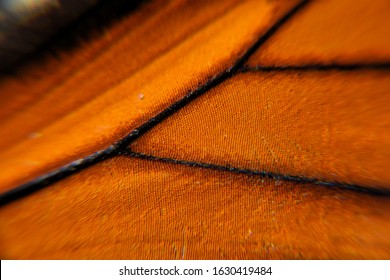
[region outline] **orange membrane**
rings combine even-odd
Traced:
[[[133,151],[170,159],[166,160],[146,156],[142,159],[121,155],[95,164],[27,196],[2,206],[0,210],[0,254],[3,259],[381,259],[390,259],[389,196],[373,194],[375,189],[389,190],[390,127],[388,57],[389,51],[387,1],[314,1],[305,6],[279,27],[249,59],[247,66],[292,66],[296,68],[239,73],[223,72],[234,64],[258,40],[298,3],[294,1],[233,1],[150,1],[106,31],[104,35],[87,42],[70,53],[60,53],[58,59],[33,60],[13,76],[1,77],[0,128],[0,193],[11,190],[21,184],[108,147],[220,74],[225,73],[226,79],[156,125],[129,145]],[[238,174],[228,170],[249,169],[356,184],[372,192],[365,193],[333,187],[289,182],[250,174]],[[314,64],[332,65],[327,69],[299,67]],[[225,167],[214,171],[212,165],[199,167],[201,162]],[[353,69],[332,66],[336,64],[355,65]]]
[[[377,197],[350,191],[264,179],[260,177],[122,157],[118,157],[100,163],[60,181],[41,191],[2,207],[0,212],[1,234],[0,252],[3,259],[13,258],[20,259],[323,259],[388,259],[390,250],[390,222],[389,215],[390,205],[388,197]]]
[[[108,33],[109,40],[107,49],[102,49],[81,66],[73,67],[73,74],[62,77],[60,82],[55,78],[48,79],[49,85],[43,85],[38,81],[39,87],[46,88],[46,94],[15,114],[11,114],[0,126],[1,135],[0,146],[4,147],[0,155],[0,190],[4,191],[107,147],[117,141],[198,86],[216,74],[228,68],[271,26],[296,2],[240,1],[226,1],[222,4],[208,1],[207,8],[199,3],[174,2],[160,10],[158,5],[146,6],[139,12],[144,15],[136,27],[119,36]],[[17,86],[6,79],[0,87],[1,91],[7,91],[7,86]],[[26,92],[35,85],[33,80],[23,86]],[[140,19],[141,15],[135,12],[136,19]],[[139,99],[140,92],[144,95],[144,99]],[[41,90],[35,90],[35,94],[41,94]],[[128,20],[134,23],[131,15]],[[245,21],[237,20],[245,17]]]

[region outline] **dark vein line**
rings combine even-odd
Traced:
[[[245,169],[229,166],[225,166],[209,163],[191,162],[193,161],[180,160],[169,158],[158,157],[142,153],[135,152],[128,150],[127,152],[123,152],[122,154],[129,157],[161,162],[167,163],[178,164],[187,166],[192,167],[196,167],[215,170],[232,172],[238,174],[253,175],[271,179],[291,182],[296,183],[312,184],[320,186],[327,187],[350,190],[371,195],[382,196],[390,196],[390,190],[381,188],[376,188],[345,183],[334,181],[328,181],[315,178],[281,174],[271,172],[254,170],[249,169]]]
[[[47,186],[71,175],[77,172],[95,164],[104,160],[115,156],[116,154],[112,152],[115,150],[115,146],[111,146],[104,150],[97,152],[82,159],[75,161],[56,170],[39,177],[31,181],[21,185],[8,191],[4,193],[0,194],[0,207],[6,204],[35,192]]]
[[[185,106],[195,99],[234,75],[238,73],[240,69],[252,54],[268,39],[289,19],[307,4],[310,0],[303,0],[296,6],[287,13],[269,29],[229,68],[218,74],[212,77],[204,84],[190,92],[181,99],[170,106],[146,122],[119,141],[108,148],[97,152],[85,158],[75,161],[52,172],[46,174],[0,195],[0,206],[4,205],[41,189],[53,183],[58,181],[99,162],[107,158],[113,157],[126,152],[126,149],[129,144],[148,131]]]
[[[390,70],[390,62],[382,62],[384,63],[362,64],[322,64],[324,65],[319,64],[297,65],[298,66],[293,65],[281,66],[244,66],[238,71],[244,73],[249,72],[262,72],[285,71],[327,71],[331,70],[342,71],[366,70]]]
[[[242,68],[244,64],[255,51],[269,38],[291,17],[308,3],[310,1],[302,1],[285,15],[277,22],[247,50],[231,67],[213,77],[200,87],[189,93],[180,100],[176,102],[146,122],[138,128],[134,130],[127,136],[122,139],[119,143],[119,149],[123,149],[132,142],[176,112],[187,105],[196,98],[230,78],[238,72]]]

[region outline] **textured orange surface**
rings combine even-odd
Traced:
[[[249,176],[172,164],[119,157],[99,164],[53,185],[49,188],[6,206],[0,212],[1,234],[0,252],[2,258],[127,259],[257,259],[272,258],[295,259],[310,258],[363,259],[390,258],[390,221],[389,217],[390,205],[389,199],[351,192],[308,185],[299,185]]]
[[[72,68],[75,72],[54,86],[48,86],[47,93],[0,124],[0,144],[3,148],[0,154],[0,190],[9,189],[59,167],[104,148],[118,140],[177,100],[212,76],[231,66],[236,59],[263,33],[296,2],[242,1],[206,2],[189,3],[181,1],[174,1],[160,9],[157,4],[152,12],[145,8],[141,22],[137,22],[136,27],[123,35],[112,38],[112,45],[81,66]],[[7,90],[8,82],[3,80],[0,91]],[[27,91],[34,87],[33,83],[23,88]],[[39,89],[30,94],[41,94]]]
[[[233,167],[309,177],[375,187],[390,188],[390,109],[390,78],[389,71],[355,71],[349,72],[327,71],[276,71],[239,74],[211,90],[166,120],[150,130],[143,136],[131,144],[130,149],[155,156],[205,163],[211,163]]]
[[[43,57],[34,57],[27,63],[21,66],[14,74],[5,76],[0,79],[2,101],[1,103],[0,118],[5,121],[22,113],[30,108],[34,108],[36,104],[50,98],[53,90],[60,86],[72,76],[76,74],[87,64],[103,53],[124,36],[128,31],[132,29],[138,24],[145,24],[145,13],[154,13],[163,8],[164,1],[150,1],[149,4],[141,5],[138,10],[134,11],[131,16],[110,28],[105,29],[103,36],[98,36],[99,32],[94,32],[95,36],[93,40],[85,41],[84,37],[78,40],[83,42],[76,51],[59,51],[52,53],[44,53]],[[19,137],[19,134],[25,136],[30,132],[25,128],[35,124],[30,118],[41,118],[45,117],[46,111],[40,111],[39,113],[44,115],[28,115],[30,121],[26,123],[27,127],[21,126],[17,128],[16,135],[11,135],[7,134],[6,137]],[[76,89],[72,89],[68,92],[62,92],[63,95],[68,97],[72,95]],[[7,144],[6,138],[0,142],[1,147]],[[45,109],[55,110],[59,108],[51,106]],[[84,98],[89,96],[89,92],[83,92]],[[85,79],[82,83],[86,84]],[[105,78],[111,78],[111,75]]]
[[[357,64],[390,62],[390,40],[389,36],[390,16],[390,1],[386,0],[314,0],[291,21],[285,25],[250,58],[248,65],[275,66],[317,64]]]
[[[58,57],[32,61],[20,69],[16,75],[2,76],[0,82],[0,259],[202,259],[390,259],[390,109],[389,24],[388,1],[313,1],[283,22],[279,22],[299,1],[267,0],[191,1],[169,1],[148,1],[104,33],[68,53],[60,53]],[[109,146],[151,120],[157,125],[140,131],[140,137],[117,148],[108,158],[80,171],[82,159]],[[251,170],[312,178],[333,183],[324,186],[291,182],[291,177],[266,177],[252,174]],[[360,68],[311,68],[302,66],[316,64],[371,64],[383,65]],[[290,69],[250,69],[242,66],[291,65]],[[57,169],[60,178],[47,176],[45,180],[30,181]],[[32,193],[17,192],[17,186],[27,182]],[[350,190],[336,182],[355,184],[362,191]],[[236,61],[249,50],[254,50],[248,61]],[[185,96],[202,86],[199,95]],[[164,119],[158,114],[162,111],[172,115]],[[74,166],[58,169],[74,160]],[[190,103],[179,103],[193,98]]]

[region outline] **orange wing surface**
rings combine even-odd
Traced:
[[[138,2],[130,9],[97,30],[96,23],[120,9],[107,2],[94,4],[74,22],[34,52],[3,72],[0,78],[0,258],[5,259],[390,259],[390,36],[390,1],[316,0],[311,1],[289,0],[168,1],[152,0]],[[92,35],[82,37],[83,25],[89,26]],[[63,46],[70,38],[77,38],[69,49]],[[104,4],[113,10],[98,9]]]

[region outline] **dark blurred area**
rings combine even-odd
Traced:
[[[60,29],[74,20],[98,2],[100,0],[6,0],[0,0],[0,71],[6,69],[32,52],[39,46],[44,43]]]

